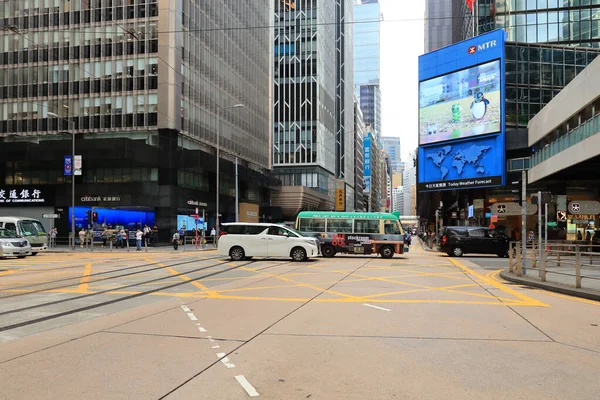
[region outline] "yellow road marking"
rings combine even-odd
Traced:
[[[210,294],[217,294],[217,292],[211,291],[205,286],[198,281],[194,280],[193,282],[191,278],[184,274],[182,276],[178,271],[171,267],[167,267],[165,264],[159,263],[158,264],[159,266],[164,267],[166,271],[167,271],[173,275],[178,275],[177,277],[182,280],[190,282],[192,285]],[[151,263],[155,263],[155,261],[151,259],[144,259],[147,261]]]
[[[6,270],[8,271],[0,272],[0,276],[6,276],[14,273],[18,271],[16,270]]]
[[[92,263],[90,262],[85,265],[85,268],[83,274],[81,278],[78,286],[77,291],[83,293],[88,293],[89,283],[90,279],[90,275],[92,271]]]
[[[528,296],[522,294],[510,288],[503,284],[493,280],[489,277],[482,275],[471,269],[467,267],[460,262],[454,259],[455,258],[450,258],[450,262],[460,268],[468,274],[478,279],[483,282],[491,285],[498,289],[503,291],[519,299],[526,305],[541,307],[550,307],[549,305]]]

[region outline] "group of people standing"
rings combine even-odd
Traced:
[[[178,250],[179,245],[185,242],[185,229],[182,227],[172,235],[172,244],[174,250]],[[216,231],[213,226],[210,231],[211,242],[216,246]],[[200,240],[204,241],[204,231],[199,229],[198,228],[198,232],[195,232],[194,238],[196,237],[196,233]]]

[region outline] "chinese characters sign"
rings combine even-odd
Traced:
[[[4,206],[13,205],[17,206],[34,204],[35,205],[44,205],[48,204],[50,200],[48,197],[48,189],[43,187],[15,186],[0,186],[0,206]]]

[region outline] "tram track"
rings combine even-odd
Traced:
[[[0,296],[0,300],[55,290],[65,289],[66,288],[79,285],[79,282],[82,276],[77,276],[75,277],[67,278],[34,283],[25,285],[21,285],[7,288],[0,288],[0,292],[6,292],[26,290],[26,292],[7,295],[5,296]],[[98,276],[111,274],[134,269],[147,267],[153,265],[164,264],[160,262],[149,263],[141,265],[94,273],[89,275],[90,279],[87,283],[95,283],[123,277],[131,276],[154,271],[170,267],[175,267],[204,260],[195,259],[166,266],[160,266],[153,268],[143,270],[95,280],[92,278]],[[38,286],[70,281],[77,281],[77,283],[67,284],[68,285],[39,289],[40,290],[27,290],[28,288],[33,288]],[[213,260],[223,257],[214,257],[206,258],[206,260]],[[84,265],[77,267],[80,268],[84,266]]]
[[[204,279],[230,272],[249,265],[256,263],[261,261],[250,261],[218,271],[213,272],[196,277],[190,277],[191,274],[197,273],[225,264],[229,263],[229,261],[225,261],[182,273],[172,275],[169,277],[179,277],[184,275],[189,278],[183,281],[167,285],[141,292],[73,309],[27,320],[0,327],[0,332],[7,331],[39,323],[106,306],[167,290],[189,284]],[[164,279],[164,276],[159,278],[145,281],[106,290],[69,298],[44,303],[7,311],[0,313],[0,317],[21,312],[37,309],[54,305],[83,299],[133,287],[155,282]],[[292,263],[291,260],[263,268],[272,268]],[[166,265],[162,268],[167,268],[170,266]]]

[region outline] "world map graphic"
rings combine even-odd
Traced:
[[[425,155],[427,159],[431,160],[440,173],[440,180],[448,179],[459,179],[463,178],[463,172],[467,169],[474,169],[468,174],[468,178],[478,175],[486,175],[485,159],[486,153],[493,147],[484,145],[469,144],[465,145],[448,145],[431,151]]]

